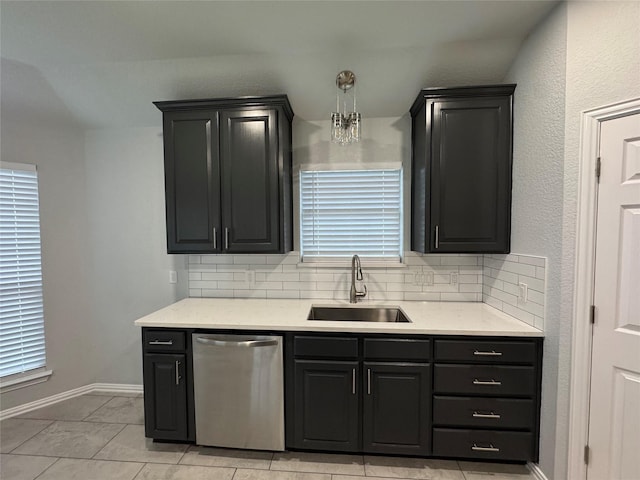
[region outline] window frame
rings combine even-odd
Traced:
[[[7,295],[7,290],[16,290],[13,296],[2,297],[3,308],[18,308],[20,313],[11,315],[11,320],[4,314],[4,332],[7,336],[7,326],[12,324],[13,328],[26,328],[31,330],[28,336],[22,331],[18,331],[19,339],[11,344],[22,349],[29,347],[34,349],[33,360],[29,361],[27,357],[20,358],[20,354],[13,354],[14,360],[22,362],[18,368],[4,374],[0,379],[0,391],[4,392],[46,381],[53,372],[47,369],[47,361],[42,270],[42,243],[41,234],[39,180],[37,168],[34,164],[6,162],[2,161],[0,165],[2,180],[7,182],[2,188],[3,203],[7,200],[7,210],[2,213],[2,220],[11,223],[16,218],[15,200],[23,200],[24,207],[20,215],[27,221],[19,226],[16,220],[3,233],[9,240],[3,240],[3,247],[2,259],[5,267],[16,267],[15,275],[2,279],[2,294]],[[20,174],[14,172],[25,172],[23,186],[27,188],[22,199],[17,198],[16,189],[20,187]],[[32,245],[20,251],[20,240],[24,241],[27,236],[31,237]],[[26,293],[19,289],[28,290],[28,302],[21,305]],[[20,263],[26,261],[27,269],[19,272]],[[11,339],[5,338],[4,342],[11,342]],[[15,238],[12,243],[11,236]]]
[[[369,266],[386,268],[405,267],[404,260],[404,212],[403,169],[401,165],[366,169],[358,168],[340,168],[308,166],[306,168],[301,166],[299,172],[299,193],[298,197],[299,203],[299,245],[300,255],[299,266],[322,267],[343,266],[347,260],[351,259],[352,255],[357,254]],[[306,174],[321,174],[333,175],[343,173],[361,174],[365,172],[381,172],[392,173],[397,179],[397,195],[394,201],[398,209],[397,228],[395,233],[397,240],[395,252],[392,256],[371,255],[355,250],[341,255],[305,254],[304,236],[305,232],[305,218],[304,183]]]

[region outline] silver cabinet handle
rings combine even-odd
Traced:
[[[439,227],[437,224],[435,227],[435,248],[438,249],[439,247]]]
[[[500,452],[500,449],[495,447],[491,444],[490,443],[488,447],[480,446],[479,446],[475,444],[471,447],[471,450],[475,451],[488,452]]]
[[[213,246],[214,250],[217,249],[217,232],[216,227],[213,227],[213,232],[212,230],[213,236]]]
[[[181,378],[179,372],[179,368],[181,364],[181,362],[179,361],[175,361],[175,384],[178,385],[180,384],[180,380]]]
[[[493,412],[487,414],[478,412],[473,412],[472,417],[477,418],[496,419],[500,419],[501,415],[500,414],[496,414]]]
[[[203,337],[196,337],[196,341],[199,343],[208,345],[226,347],[255,347],[274,346],[278,345],[278,340],[259,340],[237,341],[226,341],[214,339]]]
[[[173,341],[172,340],[164,341],[157,340],[153,340],[148,343],[150,345],[165,345],[169,346],[173,345]]]
[[[352,394],[356,395],[356,370],[354,367],[352,370]]]
[[[227,227],[225,227],[225,250],[228,250],[229,246],[229,228]]]
[[[502,352],[497,352],[493,350],[491,351],[481,351],[475,350],[473,354],[476,356],[502,356]]]
[[[371,393],[371,369],[367,369],[367,394],[370,395]]]
[[[476,379],[474,379],[473,384],[476,385],[485,385],[498,386],[502,384],[501,381],[497,381],[492,379],[490,380],[484,381]]]

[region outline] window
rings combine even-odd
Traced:
[[[402,255],[402,177],[400,169],[390,170],[300,171],[301,193],[300,197],[301,237],[301,254],[303,261],[319,261],[350,257],[355,254],[377,260],[400,262]]]
[[[37,174],[35,166],[2,162],[0,169],[0,372],[0,377],[18,374],[45,366],[45,351],[43,311],[38,186]]]

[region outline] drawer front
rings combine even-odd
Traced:
[[[184,351],[186,346],[185,339],[185,331],[159,330],[144,330],[143,336],[144,342],[144,351],[150,351],[167,352]]]
[[[364,338],[364,358],[368,360],[411,360],[423,362],[429,362],[431,355],[431,343],[429,340],[415,339],[384,339]]]
[[[294,356],[299,357],[328,358],[357,358],[358,354],[358,338],[342,337],[301,336],[295,336],[294,341]]]
[[[536,344],[531,341],[502,341],[498,340],[494,341],[458,340],[435,340],[435,361],[446,361],[472,363],[480,363],[503,364],[511,363],[534,364],[536,356]]]
[[[498,460],[525,461],[533,461],[533,437],[531,433],[525,432],[507,432],[488,430],[451,429],[435,428],[433,432],[433,456]]]
[[[451,394],[509,396],[532,396],[535,391],[535,381],[534,368],[526,366],[466,365],[435,364],[434,373],[434,393]]]
[[[513,429],[532,430],[535,423],[534,401],[526,399],[511,399],[476,397],[465,397],[435,396],[433,403],[433,425],[443,426],[468,427],[490,429]]]

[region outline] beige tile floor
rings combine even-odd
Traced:
[[[8,480],[361,480],[368,477],[376,480],[405,479],[449,480],[534,480],[525,466],[394,457],[290,452],[277,453],[190,446],[182,444],[154,443],[144,437],[143,416],[143,400],[141,396],[117,396],[103,394],[81,396],[2,421],[0,425],[0,479]]]

